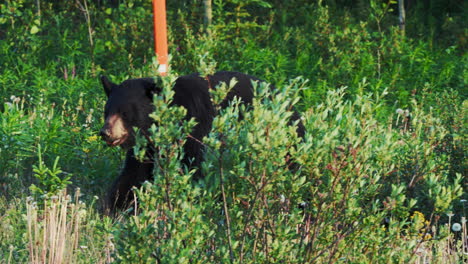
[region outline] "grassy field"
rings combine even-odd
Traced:
[[[171,73],[163,80],[168,91],[175,76],[197,72],[204,74],[219,70],[239,71],[258,76],[279,88],[272,92],[259,85],[252,112],[235,103],[216,116],[212,133],[204,141],[207,147],[203,168],[206,178],[198,182],[191,181],[192,172],[180,167],[181,145],[193,123],[178,123],[179,110],[167,107],[171,100],[169,92],[159,96],[156,112],[162,121],[151,137],[161,150],[154,160],[159,166],[154,172],[155,179],[136,191],[139,201],[137,214],[132,211],[110,218],[100,212],[104,195],[123,164],[123,150],[108,147],[98,138],[106,98],[98,77],[104,73],[117,82],[130,78],[158,76],[153,47],[151,1],[136,0],[122,1],[78,0],[74,1],[6,0],[0,7],[0,263],[462,263],[468,260],[468,235],[466,221],[468,207],[467,154],[467,30],[464,24],[468,5],[463,1],[432,0],[408,4],[405,33],[398,26],[398,6],[396,1],[321,1],[237,0],[213,1],[213,21],[205,25],[203,1],[167,1]],[[286,121],[291,114],[290,103],[299,111],[306,129],[306,136],[301,140]],[[298,170],[289,170],[285,158],[288,154],[297,164]]]

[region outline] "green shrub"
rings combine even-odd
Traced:
[[[235,100],[214,119],[212,132],[204,141],[207,148],[203,168],[206,178],[198,183],[190,183],[190,172],[180,167],[181,147],[191,124],[176,122],[182,113],[176,108],[167,108],[171,95],[168,90],[155,100],[158,126],[152,129],[151,143],[159,147],[155,157],[155,180],[137,192],[139,199],[138,214],[130,216],[116,231],[116,258],[122,262],[143,263],[157,260],[164,263],[183,262],[207,263],[242,262],[253,263],[276,262],[325,262],[348,261],[357,263],[408,262],[415,259],[414,252],[428,236],[420,235],[427,233],[440,239],[429,227],[444,213],[452,209],[453,201],[461,195],[460,176],[449,178],[444,155],[438,155],[434,150],[446,133],[439,120],[419,110],[418,105],[414,105],[410,120],[403,120],[398,115],[395,122],[379,123],[375,115],[383,105],[383,95],[362,95],[353,101],[345,100],[346,88],[330,92],[322,104],[305,112],[302,120],[307,130],[304,139],[298,138],[295,127],[288,121],[305,82],[297,78],[288,85],[271,92],[265,85],[256,85],[252,107],[246,107]],[[214,102],[223,96],[214,95]],[[396,247],[401,254],[393,254]]]

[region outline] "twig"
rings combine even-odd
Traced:
[[[220,177],[221,189],[225,214],[227,229],[229,248],[230,253],[231,263],[234,263],[234,253],[232,248],[231,233],[231,229],[229,213],[227,203],[224,185],[223,175],[224,177],[223,170],[223,163],[222,156],[221,154],[219,158],[220,170]]]
[[[248,224],[251,218],[253,213],[253,209],[255,208],[256,201],[257,201],[260,194],[266,185],[267,184],[263,184],[260,188],[261,189],[256,190],[256,194],[254,198],[248,215],[245,221],[244,229],[242,235],[242,241],[241,248],[240,252],[241,252],[239,264],[243,262],[244,253],[243,251],[245,244],[245,240]],[[255,189],[255,184],[252,182],[250,182],[254,187]]]

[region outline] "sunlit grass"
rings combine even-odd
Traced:
[[[106,239],[111,234],[103,232],[104,237],[100,237],[95,234],[97,226],[96,224],[101,216],[97,215],[92,207],[87,207],[80,199],[80,191],[78,188],[73,196],[67,194],[65,190],[51,196],[46,194],[42,199],[35,200],[31,197],[26,198],[26,213],[29,262],[34,264],[45,263],[52,263],[56,264],[67,263],[82,263],[88,260],[94,263],[109,263],[111,252],[108,247]],[[103,248],[99,248],[99,244],[103,245]]]

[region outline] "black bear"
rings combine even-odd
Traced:
[[[139,187],[144,181],[152,179],[153,164],[149,162],[141,162],[136,159],[132,147],[135,143],[135,138],[133,127],[138,127],[143,134],[149,129],[153,122],[149,115],[153,110],[153,95],[161,91],[154,82],[152,78],[146,78],[126,80],[119,85],[113,83],[103,76],[101,80],[108,99],[105,108],[105,123],[100,132],[101,137],[111,146],[120,146],[127,151],[124,167],[120,175],[115,181],[109,191],[106,203],[106,209],[111,212],[118,208],[124,208],[131,204],[133,197],[130,189],[134,186]],[[179,77],[173,87],[174,95],[172,104],[184,107],[187,111],[187,118],[194,118],[197,122],[184,146],[184,164],[190,167],[197,168],[203,160],[203,146],[200,142],[210,131],[212,127],[212,122],[216,112],[212,103],[209,90],[215,88],[222,82],[229,84],[234,77],[237,81],[221,104],[222,108],[228,106],[229,102],[236,96],[240,98],[243,103],[250,104],[253,98],[253,90],[252,81],[262,81],[255,77],[236,72],[217,72],[217,73],[203,77],[198,74],[193,74]],[[304,132],[301,122],[298,126],[298,133],[301,137]],[[199,170],[194,175],[195,179],[202,177]],[[297,120],[299,115],[295,114],[292,119]]]

